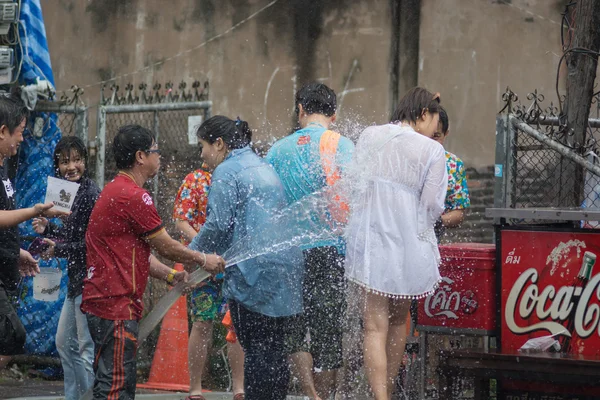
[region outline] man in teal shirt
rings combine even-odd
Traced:
[[[317,399],[327,399],[335,392],[336,372],[342,365],[342,325],[345,308],[344,245],[342,238],[314,242],[310,249],[305,250],[305,277],[303,290],[304,314],[296,320],[298,324],[290,341],[292,366],[302,382],[305,394]],[[301,129],[275,143],[265,158],[273,167],[282,181],[288,202],[292,203],[312,194],[326,189],[340,176],[343,169],[351,161],[354,144],[348,139],[328,129],[336,119],[336,93],[322,83],[309,83],[296,92],[296,111]]]

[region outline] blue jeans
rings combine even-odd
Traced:
[[[94,348],[94,344],[88,326],[86,316],[81,312],[80,307],[82,300],[81,294],[75,298],[66,298],[60,316],[56,337],[56,344],[64,372],[65,400],[79,400],[88,389],[92,387],[94,380],[93,366]]]

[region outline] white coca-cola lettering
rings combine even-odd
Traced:
[[[576,331],[580,338],[584,339],[592,335],[594,330],[598,330],[598,334],[600,337],[600,329],[599,325],[600,315],[600,307],[597,303],[592,304],[588,304],[595,290],[596,299],[600,299],[600,274],[596,274],[588,283],[581,295],[580,301],[576,310],[574,325]],[[586,307],[581,307],[583,305],[589,305]]]
[[[550,311],[550,315],[551,319],[555,320],[559,320],[563,321],[567,319],[573,307],[572,299],[574,292],[578,295],[582,288],[575,288],[571,286],[562,286],[558,291],[554,301],[558,306]]]
[[[455,282],[451,279],[443,276],[442,282],[448,284],[440,287],[434,294],[427,297],[425,303],[425,312],[427,316],[432,317],[443,315],[451,319],[459,319],[455,312],[457,311],[460,305],[460,294],[455,291],[451,293],[452,289],[451,285]]]
[[[584,289],[580,287],[564,286],[557,289],[552,285],[548,285],[540,291],[537,284],[538,278],[538,271],[534,268],[529,268],[523,272],[515,282],[509,294],[505,308],[505,320],[508,327],[513,333],[520,334],[528,333],[540,330],[546,330],[554,335],[560,333],[570,337],[572,332],[565,332],[565,327],[560,323],[566,320],[574,306],[574,298],[581,296],[576,308],[574,325],[577,335],[582,338],[589,337],[596,329],[600,337],[600,305],[591,302],[593,296],[600,301],[600,273],[593,277]],[[525,320],[530,318],[534,310],[540,322],[526,326],[519,326],[515,320],[515,314],[517,310],[520,318]],[[550,305],[545,307],[549,301]]]

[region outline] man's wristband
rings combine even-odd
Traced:
[[[171,269],[171,270],[167,276],[166,279],[166,281],[168,284],[172,284],[176,273],[177,273],[177,270],[173,269]]]

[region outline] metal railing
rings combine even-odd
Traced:
[[[89,139],[89,127],[88,108],[82,101],[83,90],[74,85],[71,89],[71,95],[64,94],[58,99],[54,101],[42,100],[38,100],[35,105],[33,112],[38,113],[52,113],[57,115],[57,120],[56,124],[58,128],[63,136],[77,136],[81,138],[87,146]]]
[[[145,84],[140,85],[138,93],[134,91],[133,85],[127,85],[124,94],[120,95],[118,86],[111,86],[112,95],[105,99],[103,88],[101,103],[98,108],[96,145],[97,149],[97,169],[96,180],[99,186],[103,186],[107,177],[111,178],[116,171],[109,147],[119,127],[128,124],[137,124],[145,127],[153,131],[160,146],[163,159],[174,158],[182,162],[187,160],[191,154],[197,153],[195,145],[189,143],[190,117],[201,117],[197,121],[210,117],[212,106],[212,102],[208,100],[208,82],[202,88],[199,82],[194,82],[190,91],[186,92],[186,85],[183,81],[179,86],[180,92],[173,93],[173,84],[167,83],[165,87],[166,94],[160,94],[163,90],[160,84],[155,85],[150,92]]]
[[[516,95],[509,90],[503,97],[506,103],[503,114],[498,115],[496,122],[495,190],[494,209],[488,211],[487,216],[510,218],[521,220],[586,221],[595,221],[600,218],[600,149],[596,139],[600,133],[600,94],[594,97],[584,143],[572,143],[572,133],[567,131],[566,123],[552,103],[543,109],[544,96],[536,92],[530,93],[527,97],[531,104],[525,106],[520,104]]]

